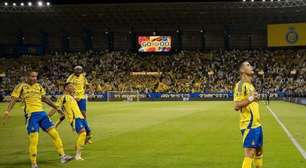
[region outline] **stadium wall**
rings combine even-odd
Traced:
[[[297,104],[306,105],[306,98],[291,97],[283,97],[282,100],[289,102],[296,103]]]
[[[195,93],[159,93],[153,92],[155,93],[139,93],[139,95],[123,94],[119,92],[117,92],[113,94],[112,93],[111,98],[107,97],[111,95],[105,93],[90,95],[86,98],[90,101],[129,101],[129,98],[132,98],[133,101],[188,101],[216,101],[220,100],[227,101],[232,101],[233,99],[233,93],[231,92],[226,92],[228,93],[223,92],[215,93],[205,93],[201,92]],[[270,100],[299,100],[297,99],[289,99],[284,97],[287,96],[283,93],[273,93],[271,94],[270,95]],[[9,95],[5,95],[5,96],[0,94],[0,101],[6,102],[10,100],[10,96]],[[263,94],[259,94],[262,100],[266,100],[267,96],[267,95]],[[59,95],[48,95],[55,100]],[[306,102],[306,101],[305,97],[304,100],[300,100],[300,102]]]
[[[14,49],[28,46],[37,46],[46,47],[46,51],[84,51],[88,49],[86,46],[84,39],[84,29],[88,29],[91,33],[90,39],[92,44],[90,49],[97,50],[104,50],[108,49],[113,50],[131,50],[135,42],[131,37],[131,31],[128,27],[124,29],[115,27],[111,29],[99,29],[99,26],[95,27],[96,26],[81,28],[73,28],[73,26],[69,26],[65,27],[60,25],[53,30],[46,28],[35,29],[35,27],[29,30],[26,27],[18,29],[13,28],[0,33],[0,48],[7,48],[9,43],[12,49],[6,49],[6,51],[15,51],[10,54],[21,53],[14,50]],[[249,26],[244,27],[239,25],[232,25],[228,26],[215,24],[217,25],[207,25],[203,28],[199,25],[182,25],[180,28],[181,46],[177,46],[177,43],[173,43],[173,48],[178,48],[182,50],[200,50],[207,49],[224,48],[226,47],[225,40],[228,36],[228,49],[239,49],[262,48],[267,48],[267,41],[265,25]],[[137,24],[132,31],[137,35],[152,35],[154,31],[158,35],[169,35],[173,37],[174,41],[177,39],[176,28],[172,26],[163,25],[156,27],[155,26],[149,27],[147,26],[137,27]],[[43,42],[43,33],[46,33],[45,42]],[[1,55],[9,54],[2,50]],[[110,49],[110,38],[112,44]],[[227,34],[224,33],[226,28]]]

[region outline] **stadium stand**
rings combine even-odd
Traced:
[[[10,93],[17,82],[22,80],[20,74],[29,69],[37,69],[40,74],[40,81],[46,88],[48,93],[52,95],[61,93],[65,80],[75,65],[82,65],[86,71],[87,77],[95,89],[95,93],[103,93],[107,91],[139,91],[140,93],[155,92],[178,93],[207,92],[231,92],[233,84],[237,81],[238,74],[232,70],[237,68],[237,64],[241,61],[247,58],[256,66],[256,74],[255,81],[260,93],[269,89],[271,93],[282,93],[288,96],[300,97],[305,96],[306,90],[305,80],[306,64],[306,50],[230,50],[228,51],[219,49],[206,52],[202,52],[184,51],[170,56],[158,55],[143,57],[131,52],[95,52],[91,51],[82,53],[56,53],[44,56],[39,56],[25,55],[19,59],[1,58],[2,67],[5,67],[5,77],[3,78],[2,87],[6,94]],[[160,72],[149,75],[133,74],[133,72]]]

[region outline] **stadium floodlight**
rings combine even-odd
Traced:
[[[21,1],[20,6],[24,6],[24,3],[22,2]]]
[[[251,0],[251,2],[254,2],[254,0]]]
[[[41,7],[43,6],[43,2],[42,1],[38,1],[37,4],[40,8]]]
[[[4,5],[7,6],[8,6],[8,2],[5,2]]]
[[[262,2],[265,2],[267,0],[262,0]]]
[[[246,2],[246,0],[243,0],[243,2]]]
[[[28,6],[32,6],[32,2],[28,2]]]
[[[14,1],[13,6],[16,6],[16,3]]]
[[[46,2],[46,6],[50,6],[50,2]]]

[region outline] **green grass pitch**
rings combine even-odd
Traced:
[[[125,102],[103,103],[88,103],[88,109],[89,123],[93,130],[94,138],[94,144],[86,145],[83,153],[84,161],[73,161],[65,165],[61,165],[50,138],[44,132],[40,131],[38,162],[41,168],[114,168],[240,168],[243,156],[239,126],[239,113],[233,110],[232,102],[215,101],[213,102],[149,102],[129,103]],[[306,168],[306,162],[267,109],[263,103],[260,104],[264,129],[264,168]],[[26,168],[30,167],[28,156],[28,142],[22,108],[18,104],[14,109],[8,125],[0,127],[0,168]],[[306,151],[306,107],[281,101],[274,101],[270,106]],[[74,155],[74,143],[76,137],[66,121],[58,129],[63,140],[65,149],[67,154]],[[0,104],[1,117],[7,104]]]

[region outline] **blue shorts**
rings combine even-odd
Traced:
[[[263,145],[263,133],[261,125],[260,127],[248,129],[245,129],[241,130],[241,131],[243,138],[243,147],[246,148],[261,148]]]
[[[86,99],[81,99],[77,102],[79,107],[79,108],[81,112],[86,112]]]
[[[86,133],[89,133],[91,130],[88,125],[87,121],[84,119],[76,118],[72,124],[72,126],[78,134],[79,133],[81,133],[79,132],[83,129],[85,129]]]
[[[28,119],[27,118],[27,123],[26,125],[28,134],[35,132],[39,132],[39,128],[41,128],[45,131],[55,126],[54,125],[52,121],[51,121],[46,112],[42,111],[40,112],[36,112],[32,113]]]

